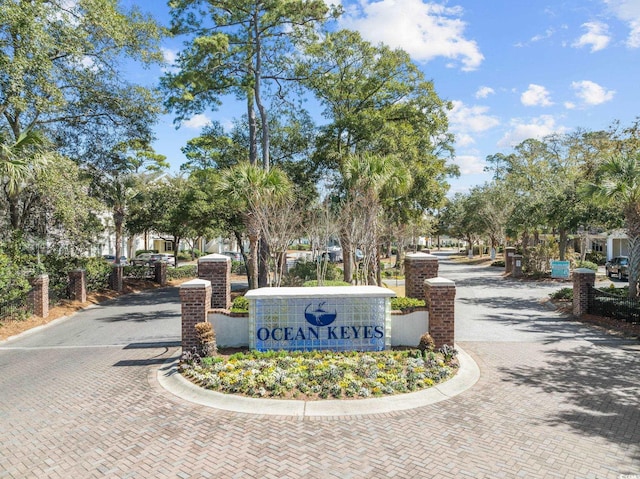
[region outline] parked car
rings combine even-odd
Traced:
[[[235,261],[242,262],[243,260],[242,254],[240,252],[226,251],[225,251],[220,254],[230,257],[232,261]]]
[[[110,263],[115,263],[115,259],[116,259],[115,255],[103,255],[103,259]],[[120,264],[126,267],[129,263],[126,256],[121,256],[120,259]]]
[[[150,264],[152,265],[158,262],[165,262],[173,266],[175,265],[175,258],[173,255],[164,253],[156,253],[158,254],[153,254],[151,255]]]
[[[131,264],[137,266],[147,266],[151,264],[152,264],[152,262],[151,258],[153,254],[154,253],[139,253],[131,262]]]
[[[629,259],[626,255],[613,258],[605,264],[606,273],[608,277],[616,276],[617,278],[621,280],[628,277],[628,273]]]

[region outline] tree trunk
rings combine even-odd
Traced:
[[[353,278],[352,249],[349,239],[345,235],[341,235],[340,242],[341,242],[343,257],[343,278],[345,282],[351,283]]]
[[[260,238],[258,250],[259,252],[258,277],[258,287],[269,287],[269,258],[270,254],[268,245],[264,238]]]
[[[560,228],[559,231],[559,260],[561,261],[565,261],[567,244],[567,240],[568,236],[567,231],[565,228]]]
[[[121,209],[115,208],[113,214],[114,223],[115,227],[115,264],[120,265],[122,234],[123,226],[125,214]]]
[[[256,289],[259,287],[258,280],[258,268],[259,260],[258,262],[259,250],[259,237],[254,235],[249,236],[250,247],[249,264],[249,269],[248,267],[250,281],[249,284],[249,289]]]

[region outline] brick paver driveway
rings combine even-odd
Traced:
[[[479,364],[482,378],[474,387],[452,399],[413,410],[381,415],[322,419],[260,416],[226,412],[183,402],[159,387],[154,374],[166,359],[178,357],[179,307],[176,290],[159,290],[119,299],[81,313],[66,321],[0,346],[0,478],[272,478],[295,477],[326,478],[453,478],[546,477],[611,478],[640,476],[640,349],[637,342],[619,340],[565,319],[537,302],[551,287],[506,281],[489,268],[452,265],[445,261],[441,266],[441,275],[457,281],[457,341]]]

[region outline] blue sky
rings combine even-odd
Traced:
[[[419,0],[341,0],[345,15],[339,20],[339,26],[360,31],[366,40],[405,49],[433,83],[439,96],[454,103],[449,115],[450,129],[456,136],[456,157],[453,161],[460,166],[461,177],[451,180],[451,194],[487,182],[488,176],[483,171],[485,157],[498,152],[509,153],[513,146],[528,138],[540,138],[551,133],[568,133],[578,128],[593,130],[607,129],[615,120],[629,126],[640,113],[640,0],[468,0],[441,2],[430,2]],[[185,159],[179,149],[209,121],[216,120],[226,125],[242,113],[242,107],[230,101],[216,111],[209,111],[193,118],[176,131],[171,115],[164,117],[156,129],[158,139],[154,148],[167,157],[176,171]],[[124,6],[135,4],[143,11],[151,13],[161,22],[168,23],[168,8],[162,0],[126,0]],[[132,71],[133,81],[151,84],[161,72],[155,69],[147,72]],[[180,48],[180,39],[167,39],[162,47],[169,62]],[[335,4],[340,0],[324,0]]]

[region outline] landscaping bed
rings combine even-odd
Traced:
[[[255,351],[221,351],[212,356],[202,357],[187,353],[179,365],[183,376],[201,387],[215,391],[252,397],[308,400],[333,399],[356,399],[405,393],[429,388],[450,378],[457,372],[458,364],[456,357],[457,352],[452,348],[446,346],[437,351],[421,351],[417,349],[400,349],[380,352],[278,351],[259,352]]]

